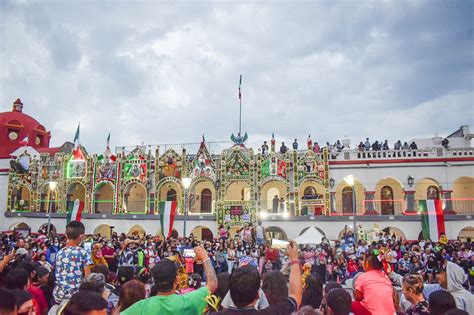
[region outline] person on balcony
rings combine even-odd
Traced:
[[[298,144],[297,139],[295,139],[292,145],[293,149],[294,150],[298,150]]]
[[[288,149],[283,141],[282,144],[280,148],[280,152],[281,154],[285,154],[288,150]]]
[[[402,149],[402,144],[400,140],[398,140],[394,145],[394,150],[398,150]]]
[[[272,201],[272,213],[278,213],[279,199],[278,195],[275,195]]]
[[[402,150],[408,150],[409,148],[409,146],[407,142],[404,142],[403,147],[402,145]]]
[[[409,147],[410,150],[417,150],[418,148],[415,142],[412,142]]]
[[[358,151],[364,151],[365,150],[365,146],[363,142],[361,140],[358,146]]]
[[[366,138],[365,145],[364,143],[365,147],[365,150],[368,151],[369,151],[371,147],[371,142],[370,144],[369,138]]]
[[[267,144],[267,141],[264,141],[263,145],[261,147],[262,151],[262,155],[266,155],[268,152],[269,148]]]
[[[389,150],[389,147],[388,140],[385,140],[382,147],[382,150]]]
[[[315,142],[314,146],[313,147],[313,152],[315,153],[319,153],[321,150],[319,145],[318,142]]]
[[[449,140],[446,138],[445,137],[441,143],[442,145],[445,149],[448,149],[449,145]]]

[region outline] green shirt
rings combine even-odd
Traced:
[[[144,315],[149,314],[172,315],[201,315],[203,312],[207,304],[204,299],[208,296],[208,291],[207,287],[203,287],[195,291],[181,295],[175,294],[164,296],[161,295],[142,300],[134,304],[119,314],[122,315]]]

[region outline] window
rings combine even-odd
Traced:
[[[380,195],[381,203],[381,214],[384,215],[393,215],[394,213],[394,209],[393,192],[392,188],[389,186],[383,186],[381,190],[381,197]]]

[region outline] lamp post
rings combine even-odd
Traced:
[[[49,183],[49,187],[50,191],[49,192],[49,204],[48,215],[47,234],[46,234],[49,239],[50,235],[50,230],[52,206],[52,193],[57,187],[58,183],[56,181],[52,181],[50,182]]]
[[[354,177],[352,174],[345,177],[344,176],[344,181],[345,181],[347,185],[351,186],[352,196],[353,219],[353,223],[354,239],[354,243],[357,244],[357,234],[358,234],[357,230],[356,211],[355,192],[355,184]]]
[[[188,204],[187,206],[188,200],[188,190],[191,182],[191,178],[184,177],[186,178],[182,178],[182,182],[184,189],[184,216],[183,233],[183,237],[186,237],[186,227],[188,211]]]

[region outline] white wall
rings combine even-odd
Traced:
[[[4,212],[6,211],[7,202],[8,188],[8,171],[4,172],[5,171],[0,171],[0,231],[4,231],[4,230],[8,229],[8,227],[5,222]],[[9,160],[7,159],[0,159],[0,169],[9,169],[10,165],[9,164]]]

